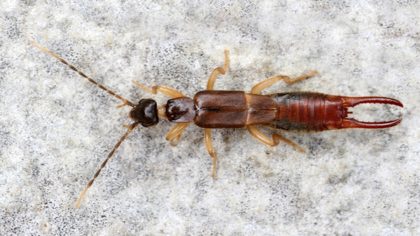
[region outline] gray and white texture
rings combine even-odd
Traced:
[[[3,0],[0,4],[1,33],[0,40],[0,235],[335,235],[420,235],[420,146],[419,142],[420,68],[420,3],[415,0],[383,1],[368,0],[340,1],[293,1],[289,0],[237,1],[33,1]],[[219,157],[218,179],[214,182],[210,175],[211,162],[203,144],[203,130],[190,126],[177,146],[170,146],[163,137],[172,125],[165,121],[155,127],[137,129],[121,147],[92,187],[80,209],[73,208],[75,200],[100,163],[126,129],[128,107],[117,109],[119,101],[93,86],[61,63],[30,45],[29,39],[34,39],[62,56],[89,75],[133,101],[149,96],[133,86],[132,79],[150,85],[157,84],[171,86],[190,96],[204,88],[211,69],[223,64],[223,49],[231,49],[231,64],[229,73],[216,82],[216,89],[248,90],[258,81],[276,74],[298,75],[306,70],[317,69],[321,75],[292,87],[279,83],[266,92],[293,91],[314,91],[340,95],[357,96],[377,95],[397,98],[405,104],[404,109],[394,109],[384,106],[363,106],[356,112],[358,117],[368,120],[391,119],[403,115],[403,122],[398,126],[383,130],[347,130],[316,133],[282,133],[306,149],[306,153],[302,154],[285,145],[269,148],[257,142],[244,130],[213,130],[213,141]],[[166,97],[156,96],[161,103]]]

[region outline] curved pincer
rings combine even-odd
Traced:
[[[352,112],[348,112],[348,108],[356,106],[360,104],[372,103],[381,104],[389,104],[398,106],[403,108],[403,104],[399,101],[395,99],[383,97],[345,97],[341,96],[342,105],[344,110],[343,115],[342,123],[341,124],[341,128],[364,128],[373,129],[386,128],[394,126],[401,122],[402,118],[397,119],[388,121],[372,122],[365,122],[357,120],[353,118],[348,118],[347,115]]]

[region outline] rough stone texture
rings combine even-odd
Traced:
[[[411,235],[420,234],[420,132],[419,128],[420,82],[420,3],[415,0],[381,1],[331,1],[327,0],[313,1],[270,0],[256,1],[123,1],[34,1],[2,0],[0,4],[0,95],[0,235],[294,235]],[[303,83],[287,87],[280,83],[267,92],[305,90],[346,95],[379,95],[398,98],[406,105],[403,110],[380,106],[362,106],[357,113],[365,119],[391,119],[402,114],[404,119],[401,125],[387,130],[353,130],[316,133],[284,133],[307,149],[304,155],[283,144],[273,150],[253,140],[245,130],[218,130],[213,132],[214,142],[220,161],[217,182],[210,178],[210,159],[204,148],[202,130],[190,126],[177,147],[168,145],[163,137],[171,125],[165,121],[154,128],[136,130],[122,146],[95,183],[82,207],[76,210],[72,205],[79,193],[125,129],[122,125],[130,122],[126,115],[129,108],[115,109],[119,101],[91,85],[67,67],[30,45],[30,37],[58,53],[82,70],[119,93],[135,101],[147,95],[134,87],[130,80],[172,86],[191,96],[197,91],[203,89],[210,71],[223,63],[223,48],[231,49],[231,72],[216,82],[216,88],[249,90],[256,82],[275,74],[298,75],[307,69],[318,69],[322,75]]]

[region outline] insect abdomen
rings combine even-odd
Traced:
[[[320,131],[329,129],[333,123],[342,118],[346,110],[342,108],[342,104],[340,99],[337,99],[337,96],[332,96],[319,93],[305,92],[294,92],[290,93],[281,93],[270,95],[277,102],[277,111],[276,120],[272,123],[276,128],[288,130],[307,130]]]

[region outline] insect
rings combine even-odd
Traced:
[[[295,78],[283,75],[274,76],[264,80],[253,86],[250,92],[238,91],[214,90],[214,85],[218,76],[227,72],[230,64],[229,51],[225,49],[224,56],[224,65],[213,70],[208,80],[206,90],[197,92],[193,98],[186,97],[180,92],[172,88],[164,86],[158,86],[148,87],[136,81],[132,81],[136,86],[145,91],[152,94],[161,93],[171,98],[164,104],[159,106],[154,99],[142,99],[137,103],[132,102],[116,93],[100,83],[94,80],[65,60],[57,54],[33,41],[34,46],[55,58],[104,91],[123,102],[117,107],[132,106],[129,116],[134,122],[128,126],[126,131],[118,141],[81,193],[76,202],[76,207],[80,207],[82,201],[87,192],[120,145],[137,126],[149,127],[158,124],[159,120],[167,120],[175,124],[166,135],[166,139],[170,142],[175,143],[179,140],[184,130],[192,123],[204,129],[204,142],[212,161],[212,175],[215,179],[218,158],[212,144],[211,129],[218,128],[246,128],[252,136],[262,143],[271,146],[277,146],[281,141],[291,146],[298,151],[304,152],[304,149],[294,142],[277,133],[270,137],[263,133],[258,126],[267,126],[280,130],[299,130],[318,131],[348,128],[364,128],[373,129],[393,127],[401,122],[401,118],[389,121],[373,122],[363,122],[347,116],[352,113],[347,109],[361,104],[368,103],[390,104],[403,107],[402,103],[395,99],[384,97],[357,97],[337,96],[311,92],[300,92],[278,93],[266,95],[261,95],[262,91],[277,82],[283,81],[287,84],[293,84],[307,79],[317,75],[317,71],[310,71]]]

